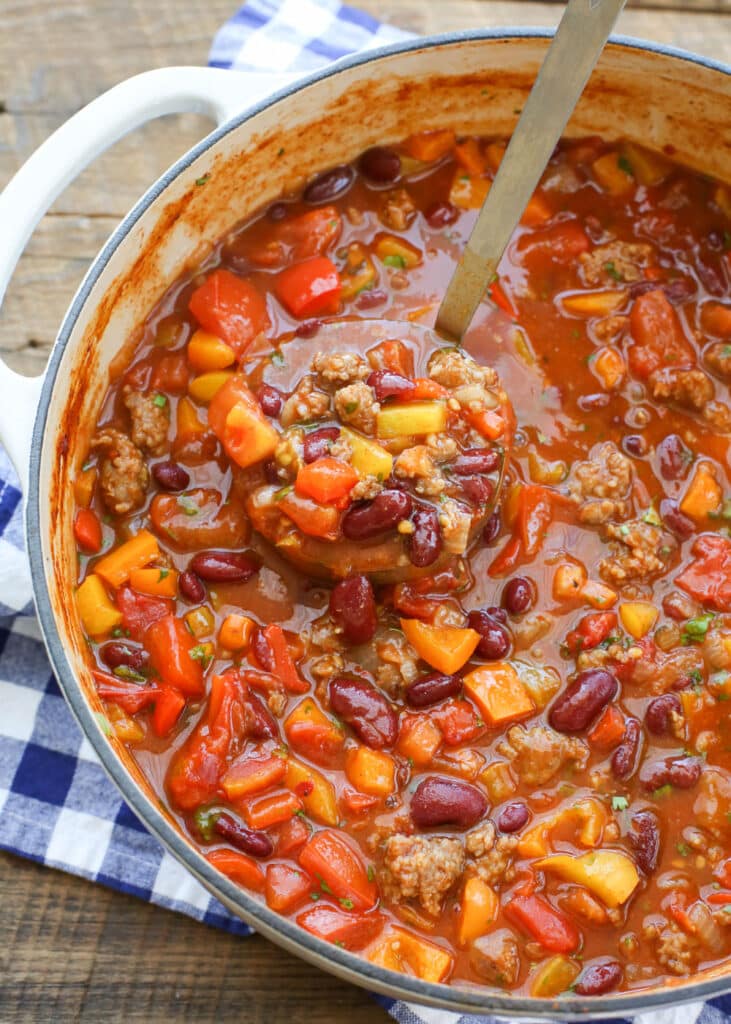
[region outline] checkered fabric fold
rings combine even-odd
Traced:
[[[247,935],[251,930],[214,899],[152,838],[121,799],[70,714],[51,671],[33,612],[30,573],[24,549],[21,495],[17,477],[5,453],[0,448],[0,848],[101,883],[238,934]],[[408,34],[333,0],[252,0],[238,10],[216,35],[208,62],[213,66],[253,72],[310,72],[351,53],[407,38]],[[637,1016],[633,1024],[730,1024],[731,997]],[[375,996],[401,1024],[500,1024],[491,1016],[468,1017]]]

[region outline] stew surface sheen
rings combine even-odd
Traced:
[[[219,870],[309,931],[391,969],[434,981],[490,986],[546,997],[637,989],[726,961],[731,955],[731,497],[729,482],[731,343],[731,190],[635,145],[584,138],[557,147],[462,350],[376,326],[364,345],[362,321],[373,317],[429,323],[504,151],[504,142],[437,131],[367,151],[354,165],[332,169],[231,232],[203,264],[175,283],[146,321],[135,349],[116,364],[87,457],[74,482],[79,569],[76,599],[108,725],[126,744],[179,826]],[[353,319],[323,334],[320,323],[337,316]]]

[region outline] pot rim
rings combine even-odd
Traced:
[[[59,365],[92,290],[115,252],[143,215],[173,181],[207,150],[259,113],[308,86],[355,67],[400,54],[468,42],[551,38],[553,29],[508,27],[457,31],[409,39],[345,57],[278,90],[223,123],[178,159],[138,200],[95,257],[65,315],[49,359],[33,427],[25,519],[35,603],[47,652],[62,692],[76,720],[120,794],[154,837],[233,913],[274,942],[320,968],[393,1000],[402,999],[459,1012],[583,1020],[601,1017],[632,1017],[639,1011],[673,1006],[679,1003],[719,996],[731,988],[731,964],[725,974],[685,985],[664,983],[655,989],[593,998],[550,999],[511,995],[493,990],[432,983],[384,969],[357,955],[310,935],[289,919],[278,914],[216,871],[161,811],[134,780],[107,739],[68,660],[55,622],[45,570],[40,532],[40,465],[47,416]],[[608,45],[655,53],[731,75],[731,66],[686,50],[629,36],[611,35]]]

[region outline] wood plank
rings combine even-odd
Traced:
[[[143,1024],[160,1021],[227,1022],[262,1024],[382,1024],[390,1018],[364,991],[326,975],[256,936],[239,938],[110,890],[5,854],[0,854],[0,900],[3,910],[3,942],[0,957],[0,1015],[4,1024],[67,1022],[90,1024],[112,1020]]]

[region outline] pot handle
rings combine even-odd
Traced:
[[[220,124],[259,99],[290,83],[298,76],[290,74],[254,74],[202,67],[171,67],[145,72],[120,83],[88,104],[56,130],[31,156],[10,181],[0,196],[0,219],[3,241],[0,251],[0,306],[20,256],[38,223],[60,193],[94,158],[126,134],[149,120],[168,114],[188,112],[203,113]],[[26,493],[32,432],[44,377],[29,378],[14,372],[0,359],[0,441],[14,464]]]

